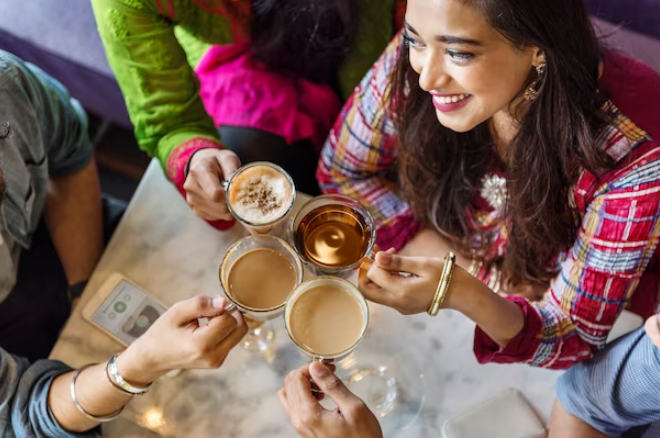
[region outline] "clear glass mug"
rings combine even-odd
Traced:
[[[264,323],[279,316],[284,312],[285,300],[280,304],[269,308],[258,308],[250,307],[237,301],[230,291],[229,278],[234,263],[242,256],[253,250],[260,249],[271,249],[280,253],[290,262],[295,274],[295,282],[292,291],[303,281],[304,269],[301,262],[294,249],[286,242],[278,237],[267,235],[254,235],[242,238],[230,247],[225,254],[220,265],[219,272],[220,282],[224,293],[231,306],[237,308],[243,316],[249,329],[248,333],[244,339],[242,344],[245,349],[262,351],[267,349],[274,336],[274,331],[264,327]],[[264,275],[259,277],[267,284],[270,279],[268,267],[264,267]]]
[[[350,355],[364,337],[369,324],[370,313],[369,308],[365,299],[358,289],[351,283],[335,276],[319,276],[306,281],[298,285],[288,297],[284,309],[285,328],[289,336],[296,346],[307,356],[313,360],[328,362],[329,361],[338,361]],[[329,353],[325,352],[321,354],[312,350],[307,346],[297,340],[291,328],[291,321],[292,309],[294,308],[299,297],[308,291],[319,286],[333,286],[339,288],[348,293],[354,298],[359,305],[362,313],[363,321],[361,330],[359,335],[353,343],[347,348],[337,351]]]
[[[315,197],[302,206],[291,223],[289,234],[295,250],[314,275],[341,275],[359,267],[367,269],[373,262],[373,257],[376,251],[376,228],[374,220],[368,210],[357,201],[344,195],[330,194]]]
[[[250,163],[240,168],[227,180],[221,181],[221,186],[225,191],[226,203],[230,214],[240,222],[251,235],[271,233],[275,227],[279,225],[292,209],[295,202],[296,195],[296,191],[294,182],[290,175],[281,167],[273,163],[260,161]],[[278,210],[278,214],[273,217],[269,217],[265,220],[261,221],[254,217],[248,217],[245,211],[241,213],[242,208],[239,204],[235,191],[239,188],[241,179],[249,177],[249,173],[258,174],[260,166],[263,172],[272,176],[281,176],[285,183],[284,191],[288,191],[288,196],[284,196],[283,205]],[[257,217],[259,212],[255,212]]]

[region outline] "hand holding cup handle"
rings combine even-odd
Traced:
[[[391,249],[377,253],[372,264],[368,270],[361,270],[359,278],[359,289],[368,300],[391,307],[405,315],[426,312],[429,308],[435,294],[444,264],[442,259],[423,257],[410,257],[397,255],[395,249]]]
[[[183,188],[186,193],[186,200],[197,216],[209,221],[218,220],[228,221],[233,219],[226,204],[225,197],[226,184],[224,180],[228,179],[241,165],[240,160],[234,152],[224,149],[207,148],[199,150],[192,155],[188,163],[188,170]]]
[[[297,433],[304,438],[382,438],[382,432],[378,421],[375,416],[358,397],[353,394],[334,373],[333,369],[316,360],[289,373],[285,379],[285,387],[278,392],[278,398],[283,409],[291,421]],[[311,392],[315,384],[323,394],[331,398],[338,405],[337,409],[329,410],[322,407],[318,402],[319,398],[318,393]]]
[[[247,331],[247,327],[241,315],[233,310],[225,298],[217,297],[199,296],[177,303],[155,321],[148,331],[127,348],[117,359],[117,365],[121,375],[127,380],[137,385],[147,385],[172,370],[220,368],[229,353],[241,340]],[[208,324],[199,325],[198,318],[208,318]]]
[[[370,253],[364,257],[360,264],[356,267],[360,272],[364,271],[368,271],[375,262],[375,258],[377,253],[381,251],[380,247],[376,244],[374,244],[372,249]]]

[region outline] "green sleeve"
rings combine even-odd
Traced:
[[[174,24],[159,15],[154,2],[139,0],[91,0],[99,31],[105,47],[108,59],[122,90],[140,148],[159,159],[165,169],[171,152],[176,146],[193,138],[205,138],[219,143],[219,137],[212,120],[205,110],[199,95],[199,83],[174,32]]]
[[[353,92],[355,88],[376,61],[392,39],[395,33],[394,24],[395,0],[358,0],[360,18],[354,39],[350,49],[339,72],[340,89],[343,99],[347,99]]]

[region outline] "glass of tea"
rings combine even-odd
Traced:
[[[369,309],[365,299],[356,287],[346,280],[333,276],[320,276],[301,283],[290,295],[287,299],[284,313],[286,330],[293,342],[307,355],[314,360],[339,360],[350,354],[364,337],[369,321]]]
[[[291,210],[295,202],[296,192],[294,183],[290,175],[281,167],[269,162],[253,162],[238,169],[229,180],[222,182],[222,186],[225,191],[227,205],[230,212],[247,230],[251,234],[274,234],[273,230],[279,225]]]
[[[376,240],[376,233],[375,224],[371,215],[359,202],[343,195],[330,194],[319,196],[307,202],[299,211],[292,222],[290,232],[295,249],[311,271],[318,275],[334,275],[358,267],[364,259],[370,257]]]
[[[266,350],[274,337],[274,332],[263,325],[265,322],[282,314],[287,297],[302,281],[304,272],[302,264],[294,249],[282,239],[268,235],[255,235],[242,238],[229,248],[222,260],[219,271],[221,286],[228,300],[235,305],[242,314],[250,330],[243,341],[243,347],[249,350]]]

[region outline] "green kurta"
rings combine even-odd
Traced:
[[[101,36],[111,66],[122,90],[140,148],[159,159],[164,168],[168,170],[168,159],[177,146],[194,139],[220,145],[218,133],[199,96],[199,84],[193,69],[210,45],[221,45],[250,41],[251,0],[91,0]],[[358,0],[361,16],[355,41],[341,69],[338,73],[343,97],[347,97],[376,59],[394,34],[394,0]]]

